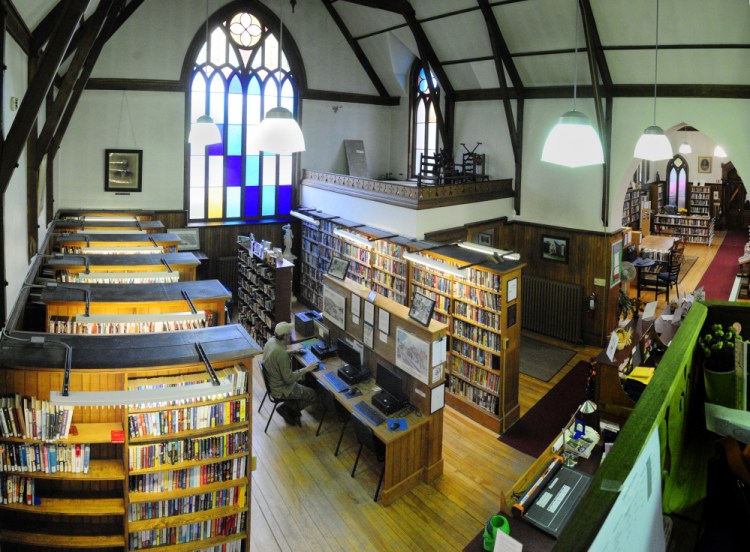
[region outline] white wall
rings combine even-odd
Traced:
[[[14,171],[4,197],[4,218],[5,278],[10,284],[4,289],[8,315],[20,291],[22,283],[29,268],[26,208],[26,150],[25,147],[19,160],[19,167]],[[14,40],[6,32],[5,51],[5,62],[8,68],[4,73],[4,85],[2,106],[4,121],[3,133],[6,138],[18,111],[10,111],[8,98],[12,96],[22,99],[27,87],[27,57]]]

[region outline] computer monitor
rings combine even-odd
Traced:
[[[361,368],[361,360],[360,353],[345,341],[339,338],[337,342],[337,356],[346,363],[356,368]]]
[[[313,319],[313,322],[315,330],[315,335],[320,341],[326,349],[330,348],[330,332],[327,326],[317,319]]]
[[[404,402],[408,402],[408,394],[406,391],[406,379],[404,373],[395,368],[391,368],[380,362],[377,362],[376,385],[394,396],[399,400]]]

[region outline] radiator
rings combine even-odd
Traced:
[[[582,342],[582,336],[583,287],[579,285],[568,284],[532,276],[523,276],[522,285],[522,328],[538,333],[574,343]]]
[[[233,298],[237,298],[238,262],[237,256],[229,256],[227,257],[219,257],[214,264],[214,278],[218,279],[221,283],[231,291]]]

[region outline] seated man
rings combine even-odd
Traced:
[[[285,403],[278,406],[277,410],[288,424],[293,425],[299,423],[300,411],[310,405],[316,399],[316,393],[313,389],[299,383],[310,372],[317,366],[319,362],[314,362],[297,371],[292,371],[292,361],[290,354],[297,353],[302,347],[301,343],[290,347],[293,324],[286,322],[279,322],[274,328],[274,337],[267,342],[264,348],[262,361],[267,373],[269,387],[268,391],[271,396],[278,399],[292,399],[297,401],[299,411]]]

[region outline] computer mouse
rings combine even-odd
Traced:
[[[355,387],[354,388],[350,388],[350,389],[349,393],[351,397],[356,397],[362,395],[361,390]]]
[[[393,431],[400,429],[398,428],[400,427],[398,422],[392,422],[389,427],[390,430]]]
[[[306,347],[303,347],[299,349],[299,353],[304,355],[305,354],[309,351],[308,350]]]

